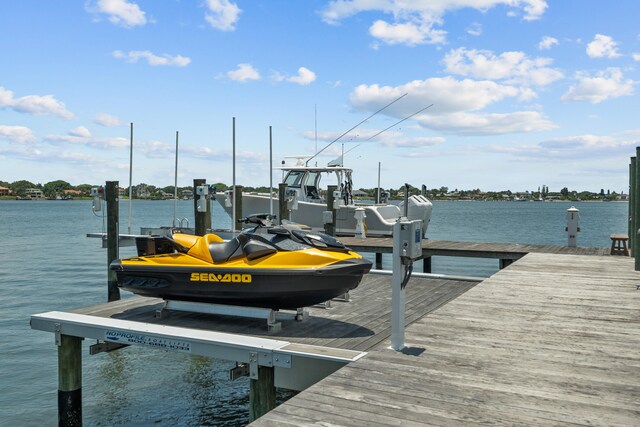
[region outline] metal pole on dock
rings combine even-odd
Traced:
[[[283,183],[279,183],[279,205],[280,223],[281,225],[283,220],[289,220],[290,217],[286,199],[287,184]]]
[[[274,367],[258,366],[258,379],[250,379],[250,410],[249,414],[250,422],[254,421],[271,410],[276,407],[276,390],[274,384]]]
[[[635,271],[640,271],[640,256],[635,255],[640,253],[640,239],[637,233],[640,222],[638,216],[640,213],[640,194],[638,194],[640,190],[640,171],[638,170],[640,167],[640,162],[636,160],[640,158],[640,147],[636,147],[636,155],[635,186],[633,194],[633,203],[634,217],[632,234],[633,236],[633,240],[632,253],[635,258]]]
[[[107,181],[105,185],[105,197],[107,213],[107,257],[108,285],[108,302],[120,300],[120,296],[119,289],[117,285],[117,276],[116,272],[109,269],[109,265],[115,260],[119,258],[119,202],[118,193],[119,181]]]
[[[270,185],[269,198],[270,202],[269,203],[270,209],[269,214],[273,216],[273,172],[272,149],[272,126],[269,126],[269,158],[270,168],[269,166],[270,174]]]
[[[628,228],[629,246],[632,252],[632,256],[635,256],[635,250],[634,252],[636,238],[634,230],[637,230],[635,211],[636,180],[636,157],[630,157],[629,174],[629,199],[628,203],[629,215],[629,224]]]
[[[82,344],[82,338],[60,334],[58,344],[58,425],[68,427],[82,426],[82,369],[81,365],[82,357],[81,352]]]
[[[128,234],[131,234],[132,210],[132,176],[133,154],[133,121],[130,124],[130,153],[129,186],[129,200],[128,223]]]

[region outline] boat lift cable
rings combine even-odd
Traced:
[[[408,95],[408,93],[404,93],[404,94],[397,98],[363,120],[348,130],[343,133],[338,137],[332,141],[319,151],[317,152],[311,157],[306,161],[305,165],[308,166],[309,161],[316,157],[325,150],[333,144],[342,138],[353,130],[373,117],[384,110],[404,97]]]

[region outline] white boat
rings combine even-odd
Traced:
[[[308,226],[317,231],[324,230],[325,212],[327,210],[326,191],[321,191],[320,181],[323,175],[334,175],[337,188],[334,207],[337,203],[336,214],[336,235],[355,235],[357,223],[355,218],[356,208],[363,208],[366,216],[364,222],[367,236],[391,236],[394,224],[404,213],[404,201],[398,205],[388,204],[355,204],[352,197],[352,169],[340,166],[317,167],[304,165],[304,158],[298,157],[298,163],[293,166],[283,166],[279,168],[285,173],[283,183],[287,184],[287,193],[290,221]],[[245,216],[256,213],[272,213],[280,219],[278,197],[263,193],[254,193],[242,192],[242,215]],[[425,237],[432,210],[432,203],[423,195],[415,195],[408,198],[407,218],[423,220],[423,230]],[[231,196],[229,191],[222,193],[217,193],[213,196],[224,207],[228,214],[232,215]]]

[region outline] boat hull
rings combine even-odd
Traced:
[[[234,268],[211,266],[190,267],[186,266],[167,267],[127,266],[116,260],[110,267],[116,271],[118,284],[121,288],[142,296],[155,297],[171,300],[176,300],[279,309],[294,309],[313,305],[332,299],[357,287],[363,277],[371,268],[371,262],[364,259],[348,259],[325,266],[313,268],[263,269]]]

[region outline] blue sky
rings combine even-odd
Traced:
[[[208,182],[232,182],[232,117],[236,118],[237,184],[256,186],[269,184],[269,125],[273,130],[273,160],[278,165],[284,156],[311,154],[401,95],[407,95],[339,140],[318,157],[318,164],[329,162],[346,150],[345,165],[355,168],[355,187],[376,187],[379,161],[383,188],[397,188],[405,183],[432,188],[532,191],[545,184],[554,192],[562,189],[628,191],[628,162],[640,141],[638,89],[640,58],[640,3],[636,0],[597,1],[593,0],[374,0],[313,1],[255,0],[167,0],[11,1],[0,1],[0,180],[12,182],[23,179],[43,183],[61,178],[75,185],[116,180],[128,185],[129,123],[134,122],[134,184],[173,185],[175,134],[180,131],[179,186],[191,185],[194,178],[206,178]],[[429,108],[370,140],[374,134],[432,104]]]

